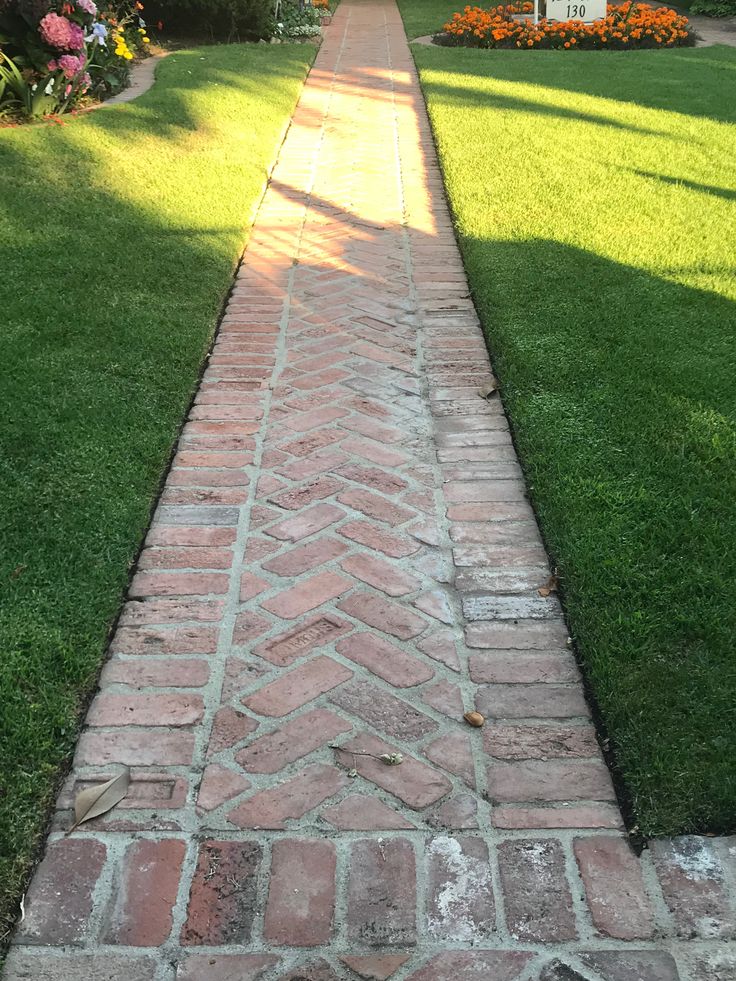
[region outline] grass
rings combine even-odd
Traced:
[[[587,676],[607,728],[638,827],[646,834],[736,830],[736,659],[733,652],[736,633],[736,277],[736,160],[733,154],[736,108],[730,95],[736,76],[736,51],[724,47],[657,52],[487,52],[414,46],[464,258],[547,546],[562,575],[566,611]],[[450,11],[446,4],[401,1],[409,33],[428,33]]]
[[[108,629],[114,618],[170,451],[188,404],[262,188],[313,53],[309,46],[261,47],[238,45],[176,52],[158,66],[158,84],[137,102],[86,115],[66,123],[0,130],[0,304],[4,323],[1,386],[0,506],[0,728],[2,735],[0,781],[0,936],[14,914],[23,879],[43,828],[60,770],[72,751],[81,711],[98,671]]]

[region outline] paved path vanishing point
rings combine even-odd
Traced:
[[[6,970],[6,981],[205,981],[371,979],[526,981],[720,981],[734,977],[734,841],[690,838],[657,843],[638,858],[629,850],[606,767],[601,759],[558,603],[537,593],[549,572],[500,403],[478,393],[492,381],[489,364],[451,227],[427,118],[394,0],[343,0],[307,83],[263,204],[194,408],[189,417],[87,721],[42,863],[31,886]],[[135,775],[127,799],[111,813],[67,837],[74,790],[117,773],[124,763]],[[482,730],[463,723],[463,712],[476,707],[489,718]],[[374,758],[395,751],[405,759],[395,767]]]

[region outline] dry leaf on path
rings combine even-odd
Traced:
[[[498,388],[495,382],[483,387],[478,390],[478,395],[482,398],[487,400],[488,399],[498,392]]]
[[[107,782],[90,787],[82,791],[76,796],[74,804],[75,822],[68,832],[69,835],[81,824],[91,819],[102,815],[110,810],[125,797],[130,783],[130,770],[126,767],[122,772]]]
[[[544,585],[538,589],[538,594],[543,597],[547,597],[559,590],[559,579],[555,571],[550,577]]]

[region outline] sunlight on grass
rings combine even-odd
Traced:
[[[235,45],[176,52],[159,64],[155,88],[135,102],[94,112],[59,125],[0,130],[0,308],[5,322],[1,368],[0,525],[0,729],[3,733],[0,808],[0,915],[7,923],[55,789],[59,768],[73,748],[81,708],[98,671],[107,631],[118,609],[130,566],[145,528],[161,474],[186,409],[268,173],[314,50],[284,45],[277,49]]]
[[[736,52],[729,49],[625,53],[487,52],[414,47],[473,295],[485,328],[532,496],[553,561],[560,568],[570,626],[616,750],[616,759],[632,803],[634,819],[645,833],[734,830],[736,731],[733,720],[736,555],[731,545],[736,539],[736,375],[733,369],[736,301],[736,109],[729,93]],[[412,22],[437,6],[402,0],[403,13]]]

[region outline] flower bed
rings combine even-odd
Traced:
[[[0,0],[0,116],[5,118],[24,117],[34,118],[61,114],[78,106],[85,99],[113,94],[126,86],[129,75],[129,64],[149,43],[145,23],[140,16],[143,6],[139,3],[100,11],[92,0],[74,0],[70,2],[53,2],[49,0]]]
[[[536,25],[529,16],[533,11],[533,3],[500,5],[489,9],[468,6],[444,26],[444,34],[435,36],[435,42],[446,45],[487,48],[554,49],[611,49],[658,48],[692,45],[695,37],[689,29],[687,18],[666,7],[655,8],[647,4],[627,2],[619,5],[607,5],[607,17],[593,22],[540,20]]]

